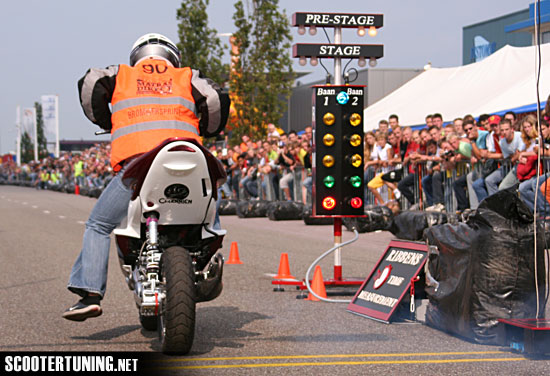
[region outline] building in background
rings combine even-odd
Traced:
[[[516,35],[528,33],[531,37],[531,41],[530,45],[536,45],[535,32],[535,2],[529,5],[528,16],[518,22],[505,27],[505,31],[511,35]],[[540,16],[540,28],[539,32],[541,35],[541,43],[550,43],[550,1],[540,1],[540,9],[538,12]]]
[[[531,3],[529,8],[471,25],[463,27],[463,65],[469,64],[475,62],[480,61],[506,45],[510,45],[516,47],[523,47],[535,45],[535,3]],[[541,37],[541,42],[546,43],[550,42],[550,0],[540,1],[540,9],[541,23],[540,27]]]
[[[79,153],[87,149],[92,147],[96,144],[109,143],[109,140],[60,140],[60,148],[61,152],[66,151]]]
[[[349,83],[352,85],[366,85],[366,93],[364,103],[366,107],[374,103],[400,87],[413,78],[424,71],[423,69],[385,69],[365,69],[358,71],[357,79]],[[314,85],[325,85],[324,79],[306,84],[302,84],[298,80],[288,101],[288,110],[281,119],[279,123],[280,128],[287,132],[291,130],[300,131],[304,129],[312,123],[312,98]],[[353,71],[350,75],[350,79],[354,79]]]

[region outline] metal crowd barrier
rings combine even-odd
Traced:
[[[257,198],[269,201],[286,200],[284,192],[278,183],[284,174],[280,171],[273,171],[267,174],[258,172],[252,180],[256,186],[257,192]],[[292,180],[289,185],[291,186],[290,192],[292,201],[304,202],[304,196],[306,202],[311,203],[311,194],[303,187],[303,183],[308,175],[308,171],[301,166],[296,166],[292,172]],[[241,175],[233,175],[230,179],[237,179],[232,181],[232,191],[234,198],[243,199],[247,199],[256,198],[248,192],[246,188],[240,183],[243,179]],[[245,184],[250,184],[250,179],[246,179]],[[235,187],[239,187],[236,192]]]
[[[453,186],[457,179],[468,174],[475,169],[480,177],[482,169],[479,164],[474,167],[467,161],[457,162],[454,169],[443,171],[443,185],[444,205],[447,213],[455,213],[457,209],[457,202]],[[280,171],[267,174],[258,173],[255,182],[257,186],[258,198],[269,201],[285,200],[283,189],[276,183],[282,176]],[[416,175],[413,188],[414,200],[412,205],[402,194],[399,200],[403,211],[412,208],[423,211],[427,206],[425,194],[422,185],[422,179],[429,173],[425,162],[415,163],[414,171]],[[308,177],[308,171],[298,165],[292,173],[291,194],[292,200],[311,204],[311,194],[303,185],[304,180]],[[368,182],[380,172],[370,168],[365,171],[365,205],[375,204],[374,197],[367,187]],[[248,199],[253,198],[240,184],[240,175],[236,187],[239,187],[238,194],[233,190],[233,198]],[[502,169],[504,177],[512,168],[510,160],[498,160],[499,165]],[[384,200],[393,199],[393,192],[383,188],[380,192]],[[544,171],[550,174],[550,158],[543,158]],[[410,174],[408,166],[403,166],[403,179]],[[390,167],[390,171],[396,167]]]

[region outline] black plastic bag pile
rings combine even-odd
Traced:
[[[535,278],[534,226],[532,212],[512,191],[501,191],[485,199],[467,222],[454,225],[448,224],[432,227],[426,230],[425,237],[431,247],[426,278],[426,290],[429,300],[426,318],[427,324],[441,330],[456,334],[482,344],[506,345],[497,318],[535,318],[537,313],[537,302]],[[539,317],[544,317],[544,288],[546,281],[544,255],[544,232],[540,225],[537,231],[537,240],[536,265],[539,293]]]
[[[304,208],[304,204],[300,202],[290,201],[274,201],[269,204],[267,211],[267,215],[269,219],[274,221],[283,220],[298,220],[302,219]]]
[[[335,222],[334,221],[332,217],[312,217],[312,206],[305,206],[304,208],[303,215],[302,213],[303,220],[306,225],[331,225]]]
[[[218,210],[219,215],[236,215],[237,213],[237,208],[238,200],[228,199],[222,199],[220,202],[219,212]]]
[[[385,206],[381,206],[367,205],[365,208],[365,217],[344,217],[342,222],[348,231],[351,231],[355,227],[359,233],[371,232],[379,230],[387,230],[392,222],[393,214],[389,208]]]
[[[244,200],[238,202],[237,207],[237,214],[239,218],[246,218],[267,217],[267,212],[268,206],[270,202],[263,200]]]
[[[424,230],[436,225],[447,223],[447,217],[445,213],[436,212],[412,211],[404,211],[393,218],[392,223],[388,226],[388,230],[398,238],[401,239],[418,241],[423,239]]]

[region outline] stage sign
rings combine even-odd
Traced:
[[[419,274],[428,258],[428,246],[424,243],[396,240],[392,240],[375,267],[371,272],[369,276],[363,283],[347,308],[348,311],[376,320],[389,323],[392,315],[405,295],[409,292],[411,280]]]
[[[379,58],[383,57],[383,45],[351,44],[295,44],[293,47],[293,57],[311,57],[313,56],[321,58],[333,58],[337,57],[344,58],[358,58],[362,57],[369,58]]]

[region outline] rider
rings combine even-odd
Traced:
[[[136,41],[130,54],[129,64],[112,65],[104,69],[90,69],[78,83],[81,105],[86,116],[94,123],[111,133],[111,165],[117,174],[102,193],[92,211],[86,224],[81,251],[72,269],[67,289],[83,298],[64,312],[63,317],[75,321],[82,321],[102,314],[100,302],[105,293],[111,233],[126,216],[132,192],[129,181],[123,178],[123,173],[128,161],[139,154],[147,152],[168,138],[175,137],[193,138],[200,142],[200,136],[211,137],[222,131],[227,121],[230,102],[228,95],[222,92],[219,86],[196,70],[181,66],[180,52],[174,43],[161,34],[146,34]]]

